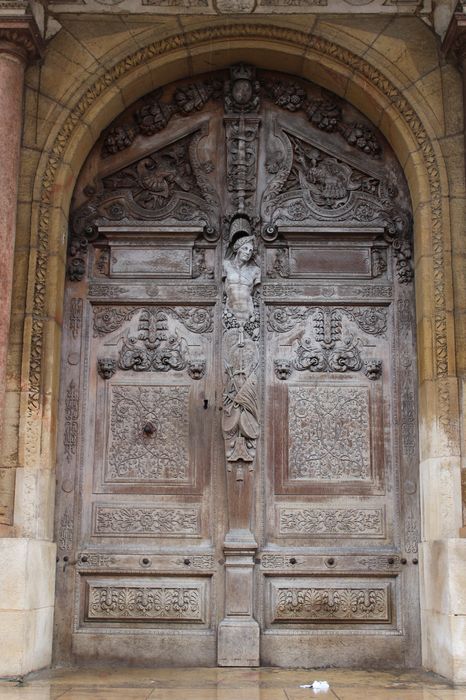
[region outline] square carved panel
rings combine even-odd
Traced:
[[[163,482],[186,483],[190,481],[189,438],[189,402],[190,388],[186,386],[149,386],[113,385],[109,393],[109,428],[106,455],[105,476],[106,482]]]
[[[271,463],[275,465],[275,492],[301,494],[380,494],[383,480],[384,454],[382,419],[382,384],[362,383],[346,377],[340,381],[288,383],[275,388],[275,399],[273,405]]]
[[[369,404],[368,388],[361,386],[316,385],[312,386],[290,386],[288,393],[288,480],[293,481],[305,480],[335,482],[352,480],[367,481],[370,477],[371,466]]]

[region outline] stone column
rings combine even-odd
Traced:
[[[27,6],[22,9],[19,3],[15,15],[11,16],[0,15],[0,173],[0,296],[2,300],[0,307],[0,455],[2,442],[5,402],[6,368],[9,334],[16,221],[21,136],[23,117],[24,74],[27,63],[39,55],[41,44],[41,38],[33,17],[27,14]],[[5,469],[0,465],[0,535],[7,525],[12,526],[13,516],[14,482],[14,470]]]

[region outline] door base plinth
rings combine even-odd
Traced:
[[[260,636],[258,623],[253,619],[243,619],[226,618],[219,624],[218,635],[218,666],[243,667],[258,667],[260,662],[259,649],[259,642]]]

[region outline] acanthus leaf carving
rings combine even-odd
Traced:
[[[286,588],[277,586],[274,591],[275,595],[275,620],[312,621],[331,621],[335,620],[356,621],[375,621],[388,622],[390,618],[389,597],[386,587],[359,588],[343,587],[294,587]]]
[[[137,313],[144,314],[144,324],[151,324],[150,318],[160,314],[168,315],[178,320],[190,331],[201,334],[213,332],[213,313],[211,308],[202,307],[168,306],[110,306],[93,305],[93,311],[94,315],[93,328],[95,336],[101,336],[118,330],[125,322],[131,320]],[[210,286],[207,289],[210,297]]]
[[[380,378],[382,366],[379,360],[362,360],[360,353],[360,340],[347,330],[343,335],[342,317],[345,316],[354,321],[359,328],[368,334],[377,335],[383,334],[387,326],[387,310],[370,307],[347,307],[325,308],[305,306],[290,306],[270,308],[268,319],[268,329],[280,333],[291,331],[297,323],[303,324],[307,317],[312,317],[313,335],[302,335],[293,343],[293,354],[291,358],[276,358],[274,365],[275,373],[280,380],[288,379],[292,370],[318,372],[335,372],[358,371],[363,368],[370,380]]]
[[[201,592],[199,587],[127,586],[107,586],[93,584],[89,585],[89,599],[88,618],[93,619],[123,619],[128,618],[137,619],[202,621]]]

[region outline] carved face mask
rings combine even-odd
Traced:
[[[253,250],[253,245],[250,243],[244,243],[238,250],[238,257],[244,262],[246,262],[250,260],[252,256]]]

